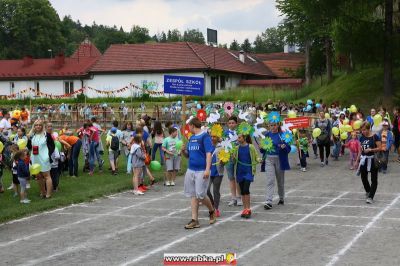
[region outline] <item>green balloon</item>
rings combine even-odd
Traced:
[[[151,161],[150,165],[150,169],[154,171],[159,171],[161,170],[161,166],[160,162],[156,161]]]
[[[183,144],[182,140],[177,140],[175,144],[175,147],[177,152],[181,150]]]

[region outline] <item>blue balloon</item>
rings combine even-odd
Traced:
[[[311,111],[312,110],[312,106],[310,105],[309,104],[306,108],[306,111]]]
[[[181,103],[181,101],[178,101],[178,105],[182,104]]]
[[[321,106],[321,104],[317,103],[316,106],[318,108],[322,107]]]
[[[201,104],[197,104],[197,109],[201,109]]]
[[[199,102],[197,101],[193,102],[196,104]]]
[[[297,147],[295,145],[291,145],[291,148],[290,153],[296,153],[297,151]]]
[[[307,99],[307,104],[310,105],[314,104],[313,103],[311,99],[309,99],[308,101]]]

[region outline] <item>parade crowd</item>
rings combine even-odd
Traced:
[[[321,101],[309,100],[304,104],[273,103],[269,101],[264,104],[217,103],[209,104],[193,103],[188,109],[188,119],[185,125],[176,124],[174,120],[162,122],[143,114],[138,116],[136,121],[112,122],[112,126],[105,128],[98,123],[103,105],[89,110],[79,106],[87,120],[78,128],[71,128],[67,118],[62,127],[55,129],[50,121],[41,117],[30,117],[28,109],[2,110],[0,125],[0,194],[9,188],[22,204],[29,204],[28,192],[32,182],[36,179],[42,199],[50,199],[62,186],[62,179],[65,173],[73,178],[81,178],[84,172],[89,175],[104,171],[104,159],[108,158],[110,175],[128,174],[132,181],[132,193],[136,196],[142,195],[156,182],[152,172],[164,169],[164,186],[175,186],[176,177],[182,166],[182,156],[187,157],[188,162],[184,180],[184,194],[191,199],[192,216],[185,228],[192,229],[200,227],[198,216],[199,205],[207,206],[211,225],[220,215],[221,187],[226,176],[231,196],[228,206],[244,206],[240,217],[251,218],[251,185],[257,172],[265,172],[266,180],[264,210],[270,210],[274,207],[275,182],[277,187],[279,205],[285,205],[285,171],[295,168],[289,164],[289,154],[294,157],[300,172],[312,171],[307,163],[310,158],[319,159],[321,168],[329,166],[330,160],[340,160],[348,156],[348,169],[360,177],[366,193],[366,203],[372,204],[377,190],[379,173],[387,174],[391,151],[395,154],[396,167],[400,160],[400,108],[394,108],[392,113],[384,108],[372,109],[366,115],[354,106],[343,108],[336,102],[328,106]],[[282,116],[295,117],[309,113],[314,116],[308,128],[287,128]],[[75,107],[62,105],[56,108],[40,106],[39,110],[58,109],[60,115],[67,117]],[[169,106],[161,106],[160,112],[179,113],[182,108],[179,102]],[[2,178],[8,169],[12,174],[12,184],[4,184]],[[125,160],[128,168],[121,170],[121,160]],[[79,157],[82,152],[84,160],[80,162]],[[146,108],[141,104],[142,112]],[[158,152],[159,161],[155,160]]]

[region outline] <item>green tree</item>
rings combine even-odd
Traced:
[[[178,42],[182,40],[182,37],[180,31],[178,29],[174,29],[171,31],[170,29],[168,32],[167,38],[167,42]]]
[[[284,40],[284,35],[281,28],[277,27],[278,28],[267,28],[261,35],[257,35],[255,40],[253,44],[254,44],[254,52],[259,53],[268,53],[283,52],[285,43]]]
[[[149,35],[149,31],[147,28],[138,26],[139,25],[134,25],[128,35],[128,42],[131,43],[144,43],[150,40],[151,38]]]
[[[236,42],[238,41],[234,39],[230,45],[229,48],[230,50],[234,50],[236,51],[240,50],[240,46],[238,42]]]
[[[57,13],[48,0],[2,0],[0,3],[0,50],[2,51],[0,54],[3,58],[20,58],[26,55],[31,55],[34,57],[49,57],[48,49],[52,49],[55,52],[61,51],[65,46],[65,39],[61,33],[61,23]]]
[[[159,41],[162,43],[166,43],[167,41],[167,37],[164,31],[162,31],[161,36],[160,34]]]
[[[192,42],[196,43],[205,44],[205,40],[202,32],[198,29],[187,29],[185,32],[184,30],[183,41]]]
[[[242,43],[240,47],[241,47],[242,50],[246,52],[250,52],[252,51],[252,47],[250,42],[248,38],[246,38],[243,43]]]

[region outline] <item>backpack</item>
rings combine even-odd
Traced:
[[[110,147],[112,151],[118,151],[119,149],[119,139],[116,135],[112,135],[111,138],[111,142]]]

